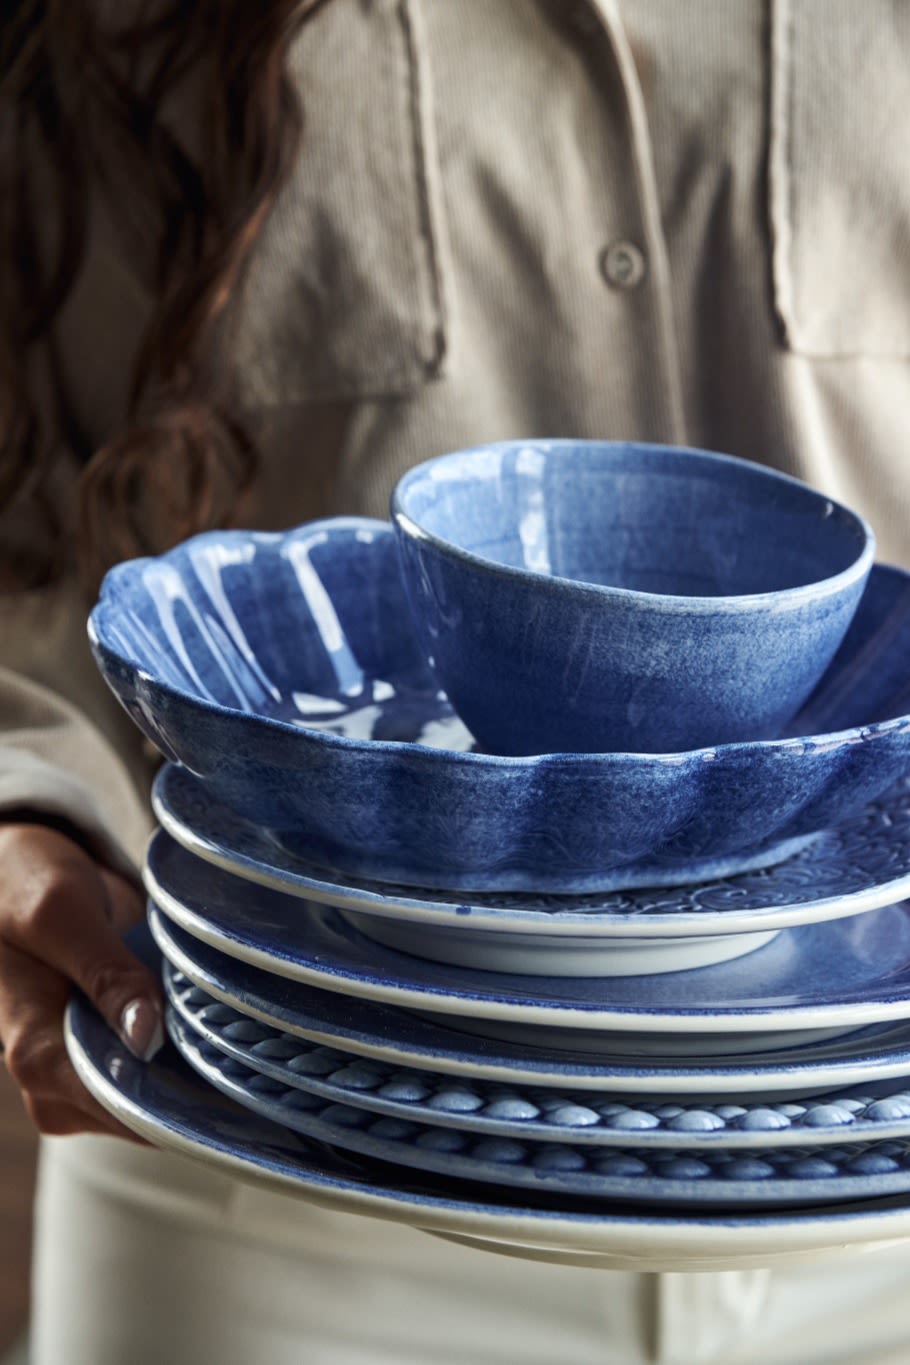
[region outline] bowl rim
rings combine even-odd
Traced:
[[[390,502],[390,518],[399,536],[414,544],[430,546],[437,555],[505,582],[532,588],[551,597],[563,599],[570,595],[590,603],[609,601],[612,609],[622,608],[659,613],[678,612],[706,614],[720,610],[734,613],[770,609],[786,612],[799,610],[808,600],[824,600],[845,590],[869,574],[875,558],[876,540],[872,527],[860,513],[795,477],[746,459],[690,446],[643,442],[529,437],[482,444],[432,457],[406,471],[394,486]],[[498,452],[516,451],[527,447],[547,454],[559,450],[599,449],[606,452],[634,450],[696,456],[702,462],[747,469],[751,474],[798,490],[854,526],[861,536],[861,547],[853,561],[837,573],[788,588],[745,594],[722,594],[707,596],[658,593],[575,579],[530,568],[505,565],[438,535],[418,522],[404,504],[412,487],[425,481],[428,471],[447,463]]]
[[[515,756],[427,747],[412,741],[363,739],[303,728],[260,712],[249,712],[214,701],[155,676],[137,657],[106,642],[103,621],[111,606],[111,596],[116,582],[134,577],[145,564],[169,560],[192,544],[262,536],[272,547],[305,528],[308,532],[318,527],[379,530],[392,535],[391,525],[370,517],[323,518],[280,532],[235,529],[204,531],[157,556],[145,556],[128,559],[112,567],[104,577],[98,598],[87,620],[88,641],[99,660],[104,660],[104,676],[128,671],[152,691],[171,699],[179,706],[189,706],[226,719],[235,718],[244,723],[238,729],[248,730],[250,723],[284,737],[297,736],[284,765],[294,769],[293,752],[296,747],[320,746],[360,755],[384,753],[431,766],[456,766],[537,771],[554,765],[579,772],[603,766],[673,768],[695,761],[710,762],[741,761],[744,752],[772,753],[821,751],[836,744],[874,741],[888,734],[910,729],[910,714],[810,735],[736,741],[726,744],[663,753],[542,751],[536,754]],[[875,567],[910,581],[910,572],[898,566],[882,564]]]

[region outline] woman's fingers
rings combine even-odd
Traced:
[[[134,1137],[121,1125],[83,1087],[67,1055],[62,1028],[62,1018],[70,986],[57,972],[7,944],[0,944],[0,1010],[5,1044],[4,1061],[11,1076],[20,1088],[25,1106],[39,1130],[48,1136],[88,1131]]]
[[[136,885],[99,865],[77,843],[40,825],[0,824],[0,1031],[6,1067],[22,1091],[24,1105],[41,1131],[49,1135],[89,1132],[113,1134],[141,1141],[107,1113],[82,1085],[67,1055],[63,1032],[63,1013],[74,986],[81,989],[136,1056],[148,1060],[163,1043],[163,1003],[159,982],[123,944],[119,934],[143,916],[143,900]]]
[[[29,836],[18,840],[10,851],[9,830],[0,831],[0,859],[5,885],[17,887],[16,903],[4,913],[0,904],[0,936],[12,947],[34,957],[80,987],[134,1055],[147,1061],[163,1045],[162,1000],[159,982],[122,943],[118,932],[143,916],[141,893],[118,875],[100,868],[80,847],[58,833],[31,826]],[[5,1046],[10,1047],[6,1026],[0,1021]]]

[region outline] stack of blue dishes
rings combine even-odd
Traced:
[[[442,673],[476,725],[476,699],[461,700],[475,646],[521,653],[508,749],[521,749],[536,722],[534,637],[549,642],[554,628],[508,635],[458,578],[465,567],[523,578],[496,525],[460,503],[465,491],[444,459],[406,476],[395,501],[397,524],[334,518],[281,534],[210,532],[156,559],[129,561],[108,575],[90,629],[101,671],[138,725],[168,758],[154,786],[158,830],[145,859],[150,925],[135,946],[163,968],[172,1045],[147,1068],[133,1062],[83,1002],[70,1007],[67,1038],[76,1067],[98,1098],[145,1137],[324,1203],[535,1256],[615,1266],[698,1268],[774,1263],[910,1234],[910,912],[910,704],[905,685],[910,628],[910,576],[868,564],[848,513],[828,576],[855,593],[820,676],[791,719],[761,722],[778,733],[670,751],[489,752],[507,692],[501,660],[483,655],[497,706],[482,719],[482,749],[441,690]],[[591,448],[524,444],[481,453],[500,503],[518,516],[533,574],[564,582],[558,559],[578,522],[577,502],[548,525],[547,465]],[[453,509],[484,537],[440,569],[433,559]],[[791,598],[792,564],[701,611],[715,616],[738,598]],[[579,732],[583,687],[570,687],[544,721]],[[771,533],[734,510],[740,475],[719,501],[743,544]],[[765,516],[793,539],[791,481],[780,480]],[[641,490],[623,488],[616,525],[642,523]],[[732,549],[710,525],[703,538],[728,575]],[[653,725],[627,698],[609,724]],[[433,513],[426,478],[443,489],[444,513]],[[673,597],[653,581],[628,595]],[[635,600],[618,604],[630,636]],[[762,506],[763,487],[748,490],[748,507]],[[574,604],[559,586],[567,630]],[[674,563],[683,543],[664,528]]]

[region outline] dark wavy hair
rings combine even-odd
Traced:
[[[260,230],[296,154],[302,117],[287,71],[288,48],[300,27],[326,0],[131,0],[12,0],[0,29],[0,495],[4,581],[29,586],[54,579],[79,560],[89,590],[111,562],[159,548],[162,526],[169,541],[231,520],[256,470],[255,443],[230,405],[229,304],[239,289]],[[53,324],[79,272],[85,249],[90,192],[101,192],[152,284],[154,307],[133,366],[126,424],[105,448],[88,450],[67,409],[55,353]],[[62,443],[75,450],[83,464],[76,524],[66,526],[49,490]],[[165,100],[191,78],[202,154],[192,158],[161,118]],[[36,365],[50,379],[51,415],[35,381]]]

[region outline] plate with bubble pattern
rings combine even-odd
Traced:
[[[910,1087],[905,1079],[809,1095],[800,1092],[781,1098],[738,1096],[692,1101],[645,1095],[632,1100],[563,1087],[521,1086],[398,1066],[308,1041],[250,1018],[216,999],[165,962],[164,980],[171,1007],[200,1038],[228,1057],[292,1089],[301,1089],[329,1104],[356,1108],[407,1121],[454,1128],[467,1134],[595,1146],[638,1145],[660,1149],[723,1148],[728,1150],[836,1144],[910,1137]]]
[[[210,1084],[255,1113],[333,1147],[406,1168],[480,1184],[642,1206],[723,1209],[800,1206],[862,1200],[910,1193],[910,1139],[853,1143],[835,1147],[766,1148],[757,1153],[715,1149],[600,1148],[486,1136],[375,1114],[362,1108],[338,1104],[280,1082],[229,1057],[200,1038],[175,1012],[169,1014],[170,1035],[184,1059]]]
[[[643,1271],[707,1271],[790,1265],[872,1248],[910,1236],[910,1200],[901,1196],[793,1210],[736,1210],[714,1215],[704,1210],[651,1211],[550,1195],[530,1189],[517,1192],[455,1181],[341,1152],[245,1110],[197,1077],[170,1044],[150,1063],[138,1062],[84,1000],[76,998],[69,1007],[65,1025],[66,1046],[80,1079],[107,1110],[153,1145],[197,1160],[224,1175],[252,1182],[278,1194],[306,1199],[332,1210],[395,1222],[510,1255],[590,1268]]]

